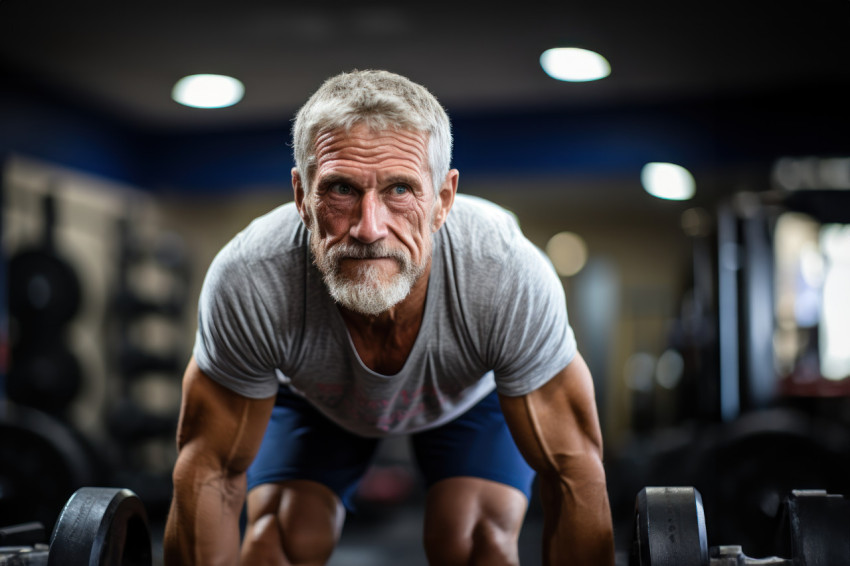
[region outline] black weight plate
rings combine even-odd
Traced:
[[[22,326],[33,324],[60,326],[73,319],[81,305],[82,293],[81,284],[73,267],[48,249],[36,248],[20,252],[12,257],[8,264],[9,284],[9,305],[10,313],[17,318]]]
[[[734,422],[723,425],[723,434],[696,459],[696,469],[701,470],[694,480],[705,499],[706,520],[712,525],[711,545],[740,545],[752,556],[767,556],[779,553],[776,534],[780,524],[779,510],[784,498],[794,489],[822,489],[832,493],[847,493],[850,488],[850,454],[847,450],[850,440],[846,430],[835,422],[812,418],[802,413],[787,409],[774,409],[746,415]]]
[[[68,408],[80,391],[83,380],[82,368],[76,356],[60,342],[31,344],[27,348],[17,348],[13,350],[12,361],[7,378],[7,395],[14,401],[22,405],[39,409],[52,414],[60,414]]]
[[[850,507],[850,501],[842,495],[830,494],[821,490],[793,490],[787,501],[787,508],[790,531],[790,543],[795,566],[830,566],[842,564],[850,564]]]
[[[75,492],[62,510],[51,538],[48,566],[152,566],[151,543],[146,511],[140,499],[131,490],[116,488],[103,488],[85,487]]]
[[[59,420],[38,410],[6,402],[4,411],[0,418],[0,519],[7,524],[40,521],[49,533],[53,528],[56,517],[71,494],[79,487],[99,482],[101,466],[90,447],[76,431]]]
[[[709,560],[707,536],[701,494],[692,487],[646,487],[639,492],[636,499],[635,520],[635,529],[630,558],[630,566],[709,566]]]

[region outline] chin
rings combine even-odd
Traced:
[[[327,278],[326,282],[331,295],[339,304],[355,312],[369,316],[377,316],[387,311],[405,299],[409,294],[415,280],[397,274],[387,281],[373,270],[369,270],[356,280],[339,277]]]

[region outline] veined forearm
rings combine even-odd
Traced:
[[[543,552],[545,565],[606,566],[614,564],[614,549],[613,530],[602,458],[602,438],[595,406],[591,375],[579,355],[574,360],[541,388],[521,397],[502,397],[502,408],[518,447],[531,466],[538,472],[544,510],[544,531]]]
[[[228,477],[222,473],[193,474],[194,477],[177,479],[180,473],[179,464],[175,474],[174,497],[165,532],[164,547],[165,565],[170,566],[213,565],[232,566],[238,564],[240,534],[239,529],[239,519],[245,496],[245,476]]]
[[[240,396],[213,381],[203,373],[192,358],[184,376],[183,399],[177,437],[179,454],[173,474],[174,495],[164,540],[165,561],[168,566],[217,565],[234,565],[238,563],[240,537],[239,520],[246,494],[246,471],[257,453],[274,405],[275,398],[251,399]]]
[[[613,530],[604,472],[601,462],[591,455],[570,464],[568,474],[551,474],[540,477],[541,498],[544,512],[543,557],[545,565],[602,566],[613,564],[614,550]]]

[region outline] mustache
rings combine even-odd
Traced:
[[[342,242],[327,250],[327,259],[335,263],[345,259],[368,259],[389,258],[394,259],[402,265],[404,265],[409,261],[409,257],[401,250],[390,247],[383,242],[376,242],[372,244],[363,244],[355,242]]]

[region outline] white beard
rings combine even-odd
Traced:
[[[382,282],[376,266],[368,266],[360,270],[357,280],[351,280],[338,276],[324,278],[331,296],[339,303],[349,309],[365,315],[375,316],[387,311],[408,296],[415,280],[402,274],[396,275],[388,282]]]
[[[353,311],[370,316],[375,316],[385,312],[406,298],[414,285],[426,270],[428,254],[423,254],[424,261],[422,265],[415,265],[409,255],[400,250],[392,249],[381,243],[367,245],[350,243],[340,243],[327,250],[322,249],[316,230],[311,230],[310,242],[314,260],[333,299],[343,306]],[[383,281],[379,269],[372,265],[360,267],[353,277],[344,276],[340,271],[340,260],[347,258],[380,258],[390,257],[399,263],[399,273],[390,277],[388,281]]]

